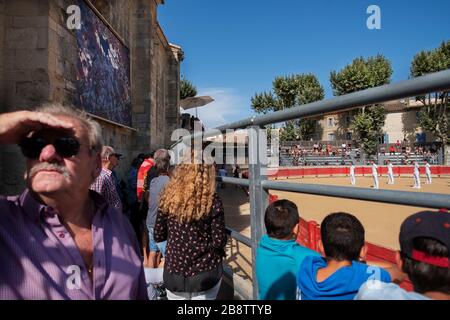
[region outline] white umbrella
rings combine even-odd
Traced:
[[[214,101],[213,97],[207,96],[199,96],[197,97],[190,97],[180,100],[179,105],[179,106],[185,110],[193,108],[196,108],[196,117],[197,115],[197,107],[200,107],[209,104],[209,103]]]

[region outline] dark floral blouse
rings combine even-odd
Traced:
[[[210,214],[197,221],[180,224],[172,217],[170,217],[160,211],[158,213],[154,229],[154,238],[156,242],[167,241],[166,249],[165,268],[169,273],[187,277],[191,277],[203,272],[212,270],[218,267],[225,255],[225,246],[227,242],[227,235],[225,227],[224,212],[222,202],[217,194],[215,194],[212,208]]]

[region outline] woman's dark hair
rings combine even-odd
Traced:
[[[413,284],[414,290],[419,293],[434,292],[439,292],[447,294],[450,294],[450,268],[440,267],[414,260],[401,253],[401,255],[403,262],[403,266],[402,270],[406,273]],[[427,255],[441,257],[449,257],[449,249],[444,244],[437,240],[431,238],[419,237],[413,240],[414,249],[426,253]]]
[[[360,256],[360,252],[365,242],[365,231],[363,226],[359,220],[354,216],[350,214],[342,212],[334,213],[329,215],[322,221],[321,228],[321,237],[326,257],[339,261],[348,260],[358,260]]]
[[[292,230],[299,221],[299,216],[297,206],[292,202],[288,200],[277,200],[268,206],[265,213],[265,224],[267,232],[269,236],[278,239],[283,239],[288,237],[292,234]]]

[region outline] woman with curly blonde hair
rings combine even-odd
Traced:
[[[159,242],[167,240],[165,265],[164,266],[164,281],[167,291],[167,296],[170,300],[193,299],[201,300],[206,299],[215,299],[220,287],[222,272],[222,260],[225,255],[224,249],[227,241],[227,236],[225,228],[224,213],[222,203],[215,191],[216,187],[216,172],[214,165],[182,163],[174,171],[170,181],[160,195],[159,209],[154,230],[155,241]]]

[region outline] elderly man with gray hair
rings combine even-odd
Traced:
[[[91,190],[95,191],[104,197],[108,204],[113,207],[117,209],[120,214],[122,214],[122,204],[118,192],[112,170],[117,166],[119,162],[120,154],[116,153],[112,147],[108,146],[103,146],[101,154],[102,160],[102,169],[98,177],[90,187]]]
[[[167,149],[160,149],[155,152],[154,156],[156,175],[149,183],[148,202],[149,208],[146,220],[149,238],[149,249],[150,253],[149,257],[150,263],[155,268],[158,264],[158,253],[159,251],[164,258],[166,242],[156,243],[153,236],[154,227],[158,211],[159,195],[169,181],[170,155]]]
[[[26,160],[26,177],[27,187],[21,195],[0,198],[0,299],[28,299],[39,300],[62,299],[147,299],[146,285],[140,250],[132,228],[124,215],[120,215],[96,192],[90,191],[89,187],[101,172],[101,154],[102,146],[100,126],[80,110],[56,105],[51,105],[32,111],[22,111],[0,114],[0,144],[18,144]]]

